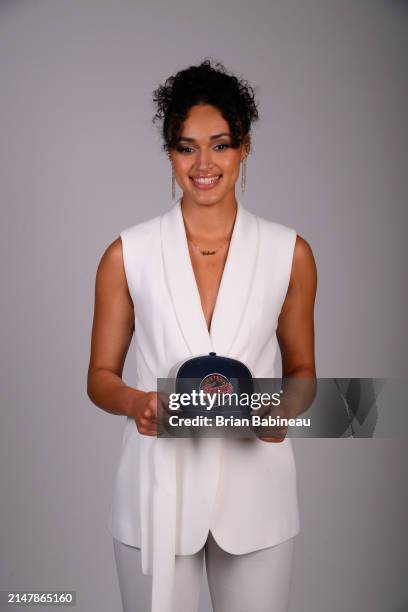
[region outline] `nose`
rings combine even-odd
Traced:
[[[211,151],[207,149],[203,149],[198,152],[198,154],[196,158],[196,166],[198,171],[203,171],[201,172],[207,171],[212,165],[212,160]]]

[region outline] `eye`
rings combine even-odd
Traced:
[[[186,153],[192,151],[192,147],[182,146],[181,145],[177,147],[177,151],[181,153]]]
[[[220,149],[216,149],[220,151],[227,149],[228,147],[229,149],[230,144],[229,146],[227,143],[221,143],[214,146],[219,147],[224,147]]]

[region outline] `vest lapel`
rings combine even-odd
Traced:
[[[161,218],[161,238],[164,269],[167,284],[180,330],[192,356],[207,354],[213,350],[204,315],[189,253],[179,198],[178,203]]]
[[[237,213],[227,259],[220,285],[211,325],[211,336],[213,344],[213,349],[218,354],[232,357],[233,345],[240,331],[242,321],[251,291],[254,277],[257,259],[259,238],[257,217],[246,210],[238,200]]]
[[[236,337],[240,330],[240,326],[250,294],[255,271],[259,241],[257,217],[246,210],[239,201],[233,232],[213,314],[210,335],[208,331],[190,258],[179,198],[177,204],[161,218],[161,232],[162,254],[166,281],[180,329],[191,355],[200,355],[215,351],[220,355],[228,356]]]

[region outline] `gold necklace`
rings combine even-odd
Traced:
[[[217,249],[213,250],[208,250],[200,248],[193,240],[189,239],[188,240],[203,256],[214,255],[221,249],[224,244],[228,243],[230,239],[226,238]]]

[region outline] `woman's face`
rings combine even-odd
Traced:
[[[169,156],[172,163],[176,180],[183,193],[183,197],[199,205],[210,205],[225,201],[235,192],[235,184],[239,175],[241,160],[246,156],[249,149],[249,136],[239,148],[232,149],[229,125],[217,108],[211,105],[196,105],[191,107],[186,118],[183,123],[179,141],[175,149],[171,150]]]

